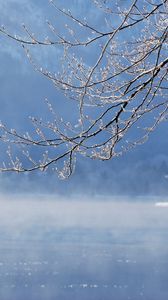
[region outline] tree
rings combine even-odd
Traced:
[[[8,32],[5,27],[1,27],[0,32],[22,45],[31,63],[35,69],[48,79],[52,81],[57,89],[61,90],[65,97],[75,102],[79,112],[67,121],[57,116],[51,104],[46,100],[49,110],[53,117],[52,121],[45,122],[40,119],[30,118],[35,130],[33,134],[27,133],[21,134],[1,123],[1,142],[7,143],[11,145],[8,149],[8,161],[1,166],[1,171],[14,171],[21,172],[38,170],[45,170],[50,167],[56,170],[61,178],[69,177],[74,169],[76,159],[81,155],[93,159],[108,160],[147,140],[149,135],[161,121],[166,120],[168,111],[167,87],[168,60],[167,53],[168,33],[167,0],[141,0],[123,1],[119,0],[115,3],[107,0],[89,0],[90,5],[95,6],[95,10],[100,17],[101,24],[94,24],[94,20],[89,20],[77,17],[72,11],[58,7],[53,0],[49,1],[57,13],[67,20],[68,24],[59,32],[56,26],[47,20],[47,24],[52,36],[41,40],[30,31],[27,26],[23,25],[25,36],[16,36]],[[39,66],[31,54],[31,47],[54,47],[61,49],[62,57],[60,61],[59,72],[55,73]],[[19,158],[13,154],[12,147],[19,147],[20,153]],[[35,160],[33,153],[39,149],[41,156],[39,160]]]

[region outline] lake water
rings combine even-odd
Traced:
[[[168,300],[168,208],[156,206],[154,202],[146,203],[141,201],[137,203],[100,201],[91,202],[86,200],[78,201],[60,201],[40,199],[18,199],[0,199],[0,299],[5,300],[90,300],[124,300],[128,299],[137,300],[143,299],[148,300]]]

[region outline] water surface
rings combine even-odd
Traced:
[[[154,203],[105,202],[101,200],[93,202],[85,200],[79,201],[60,201],[41,199],[21,199],[1,199],[0,204],[0,299],[5,300],[69,300],[73,299],[88,300],[122,300],[129,299],[138,300],[142,299],[151,300],[168,300],[168,208],[155,206]]]

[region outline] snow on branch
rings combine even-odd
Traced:
[[[121,1],[117,0],[117,5],[112,1],[92,0],[88,1],[94,8],[104,22],[102,26],[98,24],[93,24],[89,18],[77,17],[73,11],[61,8],[52,0],[50,2],[56,13],[68,20],[61,32],[58,25],[47,20],[46,24],[51,35],[42,40],[33,34],[26,25],[22,25],[25,37],[15,36],[4,27],[0,27],[0,33],[14,40],[24,48],[27,56],[34,69],[53,82],[54,86],[78,106],[78,113],[72,117],[74,121],[58,118],[53,106],[47,100],[48,112],[54,120],[46,122],[31,117],[31,121],[34,129],[33,138],[29,133],[21,134],[15,130],[12,130],[2,123],[0,127],[0,141],[9,145],[7,152],[8,161],[1,166],[1,171],[14,171],[21,172],[39,170],[43,171],[50,167],[58,172],[60,178],[67,178],[73,173],[76,161],[81,155],[93,159],[108,160],[146,141],[149,135],[160,122],[167,119],[168,111],[168,75],[168,59],[167,55],[168,43],[168,1],[148,1],[144,0],[124,1],[121,9]],[[62,58],[58,58],[59,72],[53,72],[40,65],[32,54],[32,47],[61,47]],[[39,160],[35,159],[34,155],[35,151],[39,151]],[[16,157],[12,149],[14,148],[18,149]],[[20,151],[20,155],[18,159],[18,151]]]

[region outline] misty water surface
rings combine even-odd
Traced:
[[[24,196],[19,198],[1,197],[0,204],[0,299],[5,300],[67,300],[76,299],[85,300],[122,300],[129,299],[138,300],[142,299],[151,300],[168,300],[168,208],[155,206],[155,201],[148,203],[140,201],[135,203],[122,201],[114,202],[100,200],[93,202],[89,199],[79,199],[73,200],[41,198],[32,199]]]

